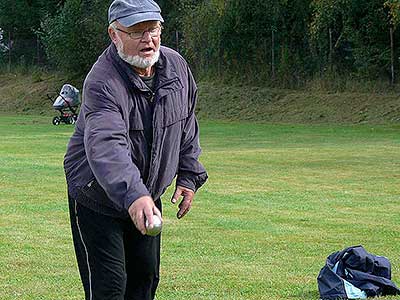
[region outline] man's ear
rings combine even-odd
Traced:
[[[113,28],[112,27],[108,27],[108,33],[110,38],[114,44],[117,44],[117,40],[118,42],[117,38],[116,34],[117,34]]]

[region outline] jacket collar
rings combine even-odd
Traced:
[[[175,79],[179,78],[178,74],[176,70],[176,64],[172,63],[170,59],[165,55],[166,48],[163,46],[160,47],[160,56],[158,61],[155,66],[160,86],[167,82],[172,80]]]

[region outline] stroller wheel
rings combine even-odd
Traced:
[[[66,118],[66,122],[64,123],[69,124],[74,124],[75,123],[75,119],[71,116],[69,116]]]
[[[59,125],[61,120],[59,120],[61,119],[57,116],[53,118],[52,123],[54,125]]]

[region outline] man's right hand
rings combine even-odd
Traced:
[[[134,201],[130,206],[128,210],[130,216],[134,224],[139,231],[144,235],[146,234],[145,220],[148,220],[149,228],[152,228],[154,224],[153,221],[153,214],[156,214],[162,220],[161,212],[159,210],[155,205],[152,197],[148,196],[142,196]]]

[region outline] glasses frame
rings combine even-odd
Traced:
[[[117,27],[114,27],[114,29],[124,33],[128,35],[130,39],[136,40],[143,39],[145,33],[148,32],[149,32],[150,36],[153,37],[159,37],[163,28],[163,26],[162,25],[151,28],[149,28],[141,32],[141,35],[139,36],[140,31],[138,31],[128,32]],[[152,35],[150,31],[154,29],[157,29],[157,33],[154,35]],[[135,36],[132,35],[135,34]]]

